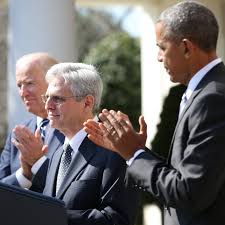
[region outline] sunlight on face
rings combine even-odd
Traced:
[[[16,71],[16,80],[17,86],[19,90],[19,93],[28,111],[36,115],[40,116],[44,113],[45,115],[44,103],[42,102],[41,95],[45,93],[47,89],[47,84],[44,78],[44,74],[43,73],[37,65],[27,63],[29,64],[22,64],[17,66]]]
[[[84,106],[83,101],[77,102],[75,97],[71,97],[73,96],[73,94],[70,89],[69,85],[65,85],[63,78],[55,77],[49,84],[46,94],[47,98],[45,107],[47,111],[51,126],[59,130],[67,136],[68,136],[68,133],[74,133],[74,131],[78,128],[82,127],[84,112],[83,114]],[[62,99],[60,100],[64,100],[60,102],[56,102],[55,99],[56,97]]]

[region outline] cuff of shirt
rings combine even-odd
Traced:
[[[36,175],[38,171],[43,164],[47,158],[44,154],[39,160],[34,163],[31,169],[33,175]]]
[[[146,150],[140,149],[135,152],[133,157],[126,161],[127,165],[130,166],[133,162],[136,157],[140,154]]]
[[[22,188],[24,188],[28,189],[32,186],[32,182],[25,177],[22,172],[22,168],[19,168],[16,172],[16,177],[19,184]]]

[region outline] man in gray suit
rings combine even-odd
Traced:
[[[164,161],[152,151],[145,151],[144,147],[146,136],[146,125],[142,116],[140,119],[140,132],[136,134],[128,118],[120,112],[104,110],[100,115],[101,124],[97,124],[93,121],[87,121],[85,130],[89,133],[89,138],[95,142],[119,153],[124,159],[128,160],[128,184],[150,193],[165,206],[164,219],[166,225],[223,225],[225,221],[225,134],[225,67],[220,58],[217,57],[216,49],[218,34],[218,24],[214,15],[208,8],[195,1],[183,1],[163,11],[156,25],[156,38],[159,49],[158,61],[163,63],[172,81],[187,85],[187,89],[182,98],[179,117],[172,140],[168,160]]]
[[[126,162],[116,153],[110,152],[96,145],[86,137],[86,133],[83,129],[83,123],[88,119],[92,119],[100,104],[102,92],[102,81],[97,71],[93,66],[80,63],[60,63],[52,67],[46,74],[46,78],[49,85],[46,93],[43,97],[51,126],[61,131],[66,136],[64,146],[56,151],[50,161],[45,188],[43,193],[50,196],[54,196],[64,201],[67,209],[69,225],[77,224],[82,225],[127,225],[134,224],[135,214],[137,207],[137,193],[125,186],[125,182]],[[30,134],[22,127],[17,127],[15,133],[19,135],[15,136],[20,142],[18,146],[24,160],[26,161],[26,153],[29,148],[29,144],[27,138]],[[39,151],[41,152],[41,146]]]
[[[13,132],[10,133],[8,137],[4,148],[1,154],[0,163],[0,181],[9,184],[23,187],[30,188],[31,184],[29,180],[34,174],[32,174],[30,168],[34,166],[32,171],[36,174],[36,180],[42,186],[46,175],[48,164],[48,159],[57,148],[63,144],[64,138],[63,134],[56,130],[51,128],[46,122],[44,128],[45,134],[44,143],[49,147],[45,158],[38,162],[37,162],[42,155],[35,151],[37,143],[33,143],[31,135],[29,142],[32,146],[27,155],[29,163],[27,164],[21,164],[21,162],[18,149],[13,142],[14,136]],[[16,80],[20,96],[28,112],[33,114],[32,118],[22,122],[23,126],[31,130],[32,136],[36,132],[36,137],[38,134],[37,128],[39,128],[42,120],[47,118],[47,113],[45,109],[45,106],[40,96],[45,93],[48,85],[45,80],[45,75],[48,69],[58,62],[47,53],[41,52],[39,53],[33,53],[23,56],[17,61],[16,68]],[[39,189],[31,187],[32,190],[41,191]]]

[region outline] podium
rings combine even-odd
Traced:
[[[5,225],[67,225],[67,219],[65,206],[63,201],[59,200],[55,198],[46,196],[29,190],[25,190],[21,188],[5,184],[0,181],[0,224]]]

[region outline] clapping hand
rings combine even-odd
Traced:
[[[15,137],[12,141],[12,142],[19,150],[21,154],[22,159],[29,165],[31,166],[39,159],[45,154],[47,153],[47,146],[43,144],[43,142],[40,135],[40,131],[41,130],[37,129],[34,135],[27,127],[18,125],[13,130]]]
[[[138,149],[142,149],[145,147],[145,143],[147,138],[147,126],[144,120],[144,117],[142,116],[139,117],[139,121],[140,129],[138,133],[134,130],[128,116],[120,111],[116,112],[113,110],[107,111],[109,110],[105,109],[99,115],[101,122],[96,122],[93,120],[89,120],[84,123],[84,129],[88,134],[88,138],[98,145],[108,149],[116,152],[122,156],[126,160],[130,159]]]

